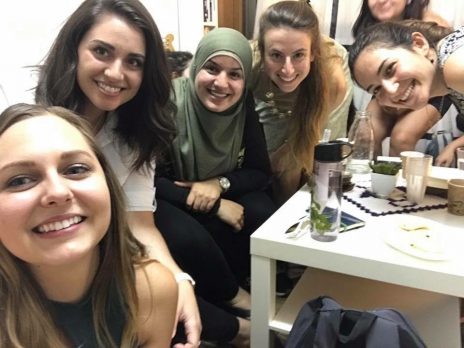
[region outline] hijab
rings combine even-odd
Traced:
[[[231,171],[236,168],[239,155],[242,145],[246,114],[246,104],[247,82],[250,78],[252,62],[251,48],[246,38],[238,31],[228,28],[216,28],[204,36],[197,47],[190,70],[190,77],[178,78],[173,81],[175,102],[177,107],[176,121],[178,134],[172,145],[172,155],[176,178],[180,180],[195,181],[205,180]],[[212,112],[205,108],[197,96],[195,88],[195,78],[206,62],[219,55],[227,55],[237,60],[242,68],[244,79],[244,89],[241,97],[238,102],[228,109],[220,113]]]

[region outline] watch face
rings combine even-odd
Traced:
[[[223,191],[227,191],[230,187],[230,181],[225,177],[221,177],[219,180],[220,185],[223,190]]]

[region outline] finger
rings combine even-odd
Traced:
[[[209,211],[209,207],[208,209],[209,204],[209,200],[203,200],[200,205],[200,210],[203,212],[205,212]]]
[[[180,307],[179,303],[177,304],[175,320],[174,322],[177,323],[174,326],[171,338],[173,338],[175,336],[177,328],[177,325],[181,311],[181,307]]]
[[[213,201],[212,199],[211,202],[210,200],[206,206],[206,211],[210,211],[214,205],[215,203],[214,199]]]
[[[174,181],[174,184],[180,187],[192,187],[193,182],[179,181]]]
[[[192,328],[186,321],[185,326],[186,341],[183,346],[183,347],[188,348],[195,348],[199,347],[200,343],[200,335],[201,329],[196,326]]]
[[[195,200],[195,196],[191,194],[190,193],[187,197],[186,204],[190,209],[193,209],[194,202]]]

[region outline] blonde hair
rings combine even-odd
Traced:
[[[122,346],[129,347],[137,344],[135,319],[137,310],[137,300],[134,265],[143,263],[146,256],[146,250],[133,236],[128,226],[123,195],[118,181],[102,153],[96,145],[89,127],[81,117],[66,109],[59,107],[47,107],[25,104],[16,104],[6,109],[0,116],[0,136],[13,125],[23,120],[44,115],[54,115],[60,117],[79,130],[95,154],[103,169],[110,194],[111,204],[111,221],[107,232],[99,244],[100,252],[100,264],[90,290],[93,313],[93,319],[98,345],[102,347],[116,347],[110,334],[106,320],[107,306],[107,294],[112,290],[116,289],[118,299],[126,317],[126,323],[122,337]],[[70,345],[66,336],[60,329],[51,313],[48,301],[26,263],[13,255],[0,242],[0,346],[17,348],[44,347],[66,347]]]

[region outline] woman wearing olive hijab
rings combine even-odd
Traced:
[[[254,109],[254,101],[246,86],[250,78],[252,59],[250,45],[243,35],[233,29],[219,28],[210,32],[200,41],[190,69],[190,77],[174,79],[174,100],[178,109],[175,118],[178,134],[172,145],[169,158],[165,159],[165,166],[158,166],[158,177],[156,183],[159,208],[156,217],[159,224],[169,219],[176,222],[178,227],[187,214],[202,226],[202,231],[189,229],[192,225],[183,227],[186,233],[209,233],[222,251],[232,277],[225,277],[229,282],[220,280],[225,292],[237,293],[240,285],[247,285],[250,273],[249,237],[275,210],[274,204],[265,191],[269,182],[270,168],[263,132]],[[218,279],[210,277],[209,283],[199,295],[213,302],[217,302],[208,289],[218,286]],[[195,263],[207,262],[206,255],[197,255],[189,261]],[[164,236],[169,244],[169,236]],[[204,332],[207,325],[203,322]]]

